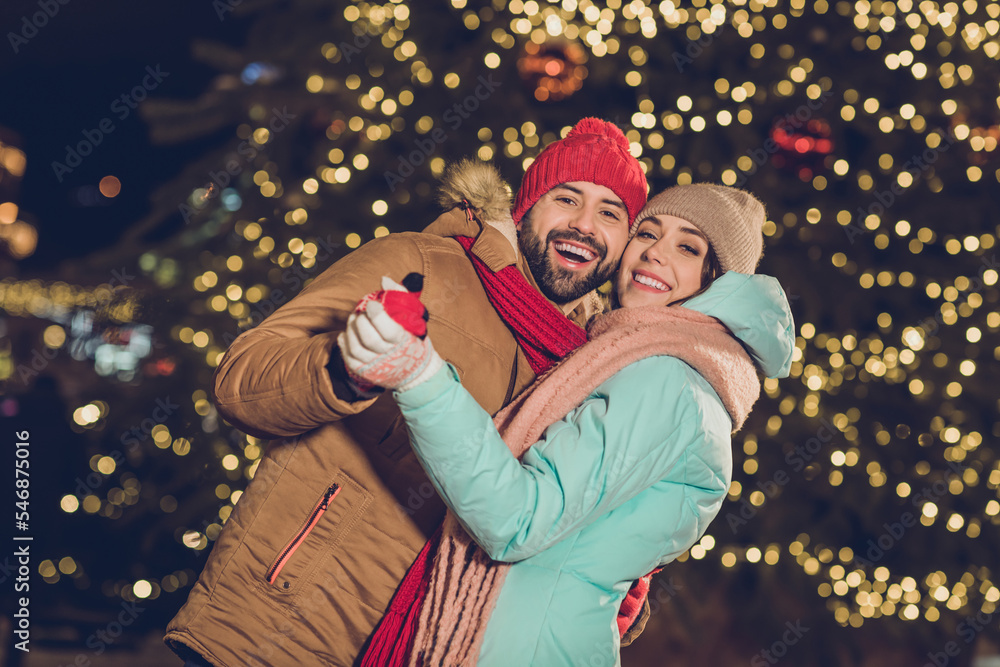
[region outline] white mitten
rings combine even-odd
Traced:
[[[434,349],[428,337],[422,339],[410,333],[387,314],[383,305],[377,301],[369,301],[363,313],[353,313],[348,319],[346,330],[338,336],[338,343],[346,368],[353,374],[375,385],[400,391],[405,391],[422,383],[432,376],[442,367],[444,362]]]

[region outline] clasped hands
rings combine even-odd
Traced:
[[[413,388],[433,376],[445,364],[426,335],[426,311],[419,301],[419,290],[411,292],[388,277],[382,277],[382,290],[370,294],[363,298],[348,319],[345,331],[340,334],[337,340],[345,366],[356,385],[363,390],[375,386],[402,391]]]

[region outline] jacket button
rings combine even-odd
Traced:
[[[290,588],[290,583],[287,581],[286,581],[282,583],[284,589],[286,589]]]

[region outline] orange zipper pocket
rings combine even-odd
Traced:
[[[269,584],[274,584],[280,572],[297,549],[313,529],[328,508],[330,503],[339,493],[342,488],[334,482],[326,491],[323,496],[311,512],[308,519],[304,525],[293,537],[280,553],[278,557],[268,570],[266,574],[266,579]]]

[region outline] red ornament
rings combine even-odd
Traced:
[[[556,39],[540,44],[530,41],[525,44],[522,54],[517,63],[520,76],[535,98],[540,101],[557,101],[567,98],[580,89],[587,74],[585,51],[580,44],[560,39]]]
[[[414,291],[379,290],[365,296],[356,306],[355,312],[365,312],[369,301],[378,301],[382,303],[388,315],[410,333],[421,338],[426,337],[428,314],[426,309],[419,299],[422,285],[422,275],[418,280],[412,277],[420,274],[410,274],[404,281],[404,286]]]
[[[818,173],[825,169],[824,159],[832,153],[834,146],[829,123],[822,119],[812,119],[801,121],[793,117],[782,117],[776,121],[770,132],[771,139],[775,142],[777,149],[771,160],[776,167],[786,169],[793,172],[803,181],[809,181]]]

